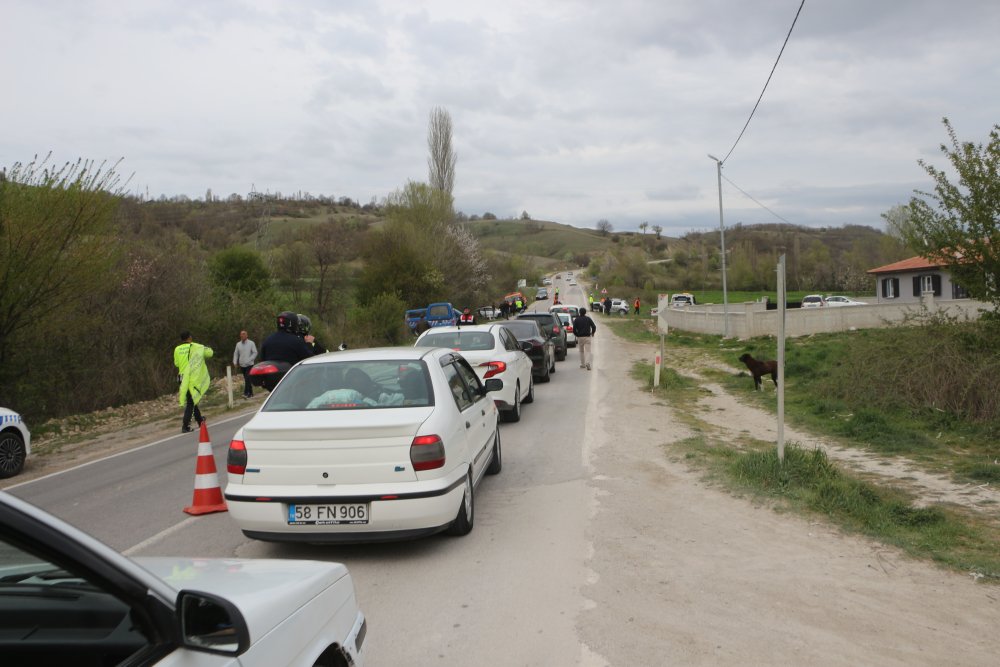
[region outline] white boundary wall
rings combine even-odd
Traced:
[[[968,299],[943,301],[934,299],[932,295],[924,294],[923,303],[889,303],[852,306],[790,309],[786,311],[786,336],[793,337],[824,333],[891,326],[926,309],[931,312],[941,312],[960,319],[978,319],[981,310],[990,310],[989,304]],[[723,304],[715,304],[670,308],[665,295],[660,295],[657,317],[659,332],[664,333],[674,329],[688,332],[723,335],[725,326]],[[766,310],[766,304],[762,302],[728,304],[728,329],[731,337],[746,339],[761,336],[777,336],[779,310]]]

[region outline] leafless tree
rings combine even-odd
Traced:
[[[452,121],[448,111],[440,107],[435,107],[430,114],[428,137],[428,146],[430,153],[428,160],[429,170],[429,183],[433,187],[451,195],[454,185],[457,156],[452,147]]]
[[[661,225],[653,225],[652,228],[655,234],[656,238],[656,239],[660,239],[662,234],[663,228]]]
[[[600,219],[596,224],[596,228],[602,236],[607,236],[613,229],[613,225],[606,219]]]
[[[649,223],[645,221],[641,223],[640,222],[639,227],[643,233],[644,236],[646,232],[646,231],[649,227]]]

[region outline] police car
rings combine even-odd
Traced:
[[[0,407],[0,478],[9,478],[21,472],[27,457],[30,453],[31,435],[20,414],[6,408]]]

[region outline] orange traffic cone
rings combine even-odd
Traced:
[[[228,511],[222,493],[218,479],[214,456],[208,434],[207,423],[203,420],[200,426],[200,431],[195,482],[192,506],[184,508],[184,512],[193,515],[198,515],[216,512]]]

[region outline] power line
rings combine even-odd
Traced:
[[[775,71],[779,61],[788,42],[798,18],[806,0],[802,0],[794,19],[779,53],[760,95],[747,121],[733,145],[722,161],[723,164],[731,155],[745,132],[761,101],[768,85]]]
[[[767,211],[780,220],[790,225],[794,225],[794,224],[773,211],[765,205],[758,201],[752,196],[737,185],[727,177],[723,176],[724,179],[748,198],[759,206]]]

